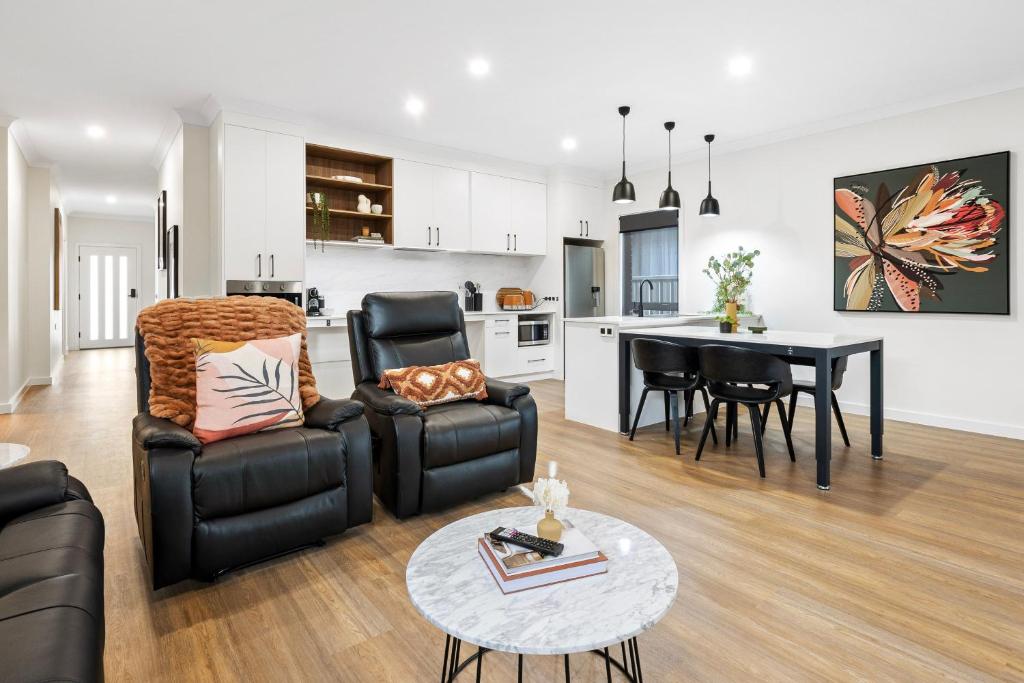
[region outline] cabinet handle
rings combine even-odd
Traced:
[[[432,245],[432,238],[431,227],[427,226],[428,243],[428,247]]]
[[[439,227],[435,227],[436,236],[435,245],[436,246],[440,246]]]
[[[587,220],[586,223],[586,236],[589,237],[589,220]]]
[[[270,277],[273,278],[275,277],[275,255],[271,253],[270,258]]]
[[[579,236],[582,237],[583,237],[584,229],[583,224],[583,220],[581,220],[579,221],[580,225],[580,231]]]
[[[508,331],[499,331],[494,333],[496,337],[497,336],[507,336],[511,333]]]
[[[539,359],[529,359],[528,358],[527,363],[535,363],[546,362],[547,358],[541,358]]]
[[[513,234],[513,251],[517,251],[518,250],[517,245],[517,234]]]
[[[510,248],[510,238],[511,234],[507,232],[506,237],[506,250],[508,251],[512,250]]]
[[[258,253],[257,258],[257,264],[258,268],[257,277],[261,279],[262,267],[262,263],[261,259],[262,255],[261,253]]]

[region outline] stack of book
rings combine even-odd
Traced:
[[[478,541],[478,552],[501,590],[505,594],[604,573],[607,571],[608,558],[576,528],[566,528],[559,540],[564,546],[563,552],[557,557],[542,555],[538,552],[493,539],[486,533]],[[517,529],[525,534],[537,535],[536,525]]]

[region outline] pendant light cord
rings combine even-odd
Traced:
[[[625,125],[626,121],[626,116],[624,113],[622,116],[622,174],[625,179],[625,139],[626,129]]]
[[[710,154],[711,146],[711,141],[708,141],[708,191],[710,196],[711,190],[711,152]]]

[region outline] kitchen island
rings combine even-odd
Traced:
[[[714,327],[718,325],[714,314],[684,314],[675,316],[607,316],[564,319],[565,379],[565,418],[611,431],[619,432],[619,391],[618,358],[619,334],[632,329],[689,326]],[[645,426],[665,420],[663,403],[659,400],[647,401],[638,425]],[[642,373],[631,368],[631,395],[636,403],[643,387]],[[740,317],[741,326],[764,324],[760,315]],[[694,411],[704,409],[697,401],[694,406]],[[631,407],[631,412],[636,410],[635,402]]]

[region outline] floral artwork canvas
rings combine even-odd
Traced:
[[[1009,152],[1004,152],[843,177],[834,179],[834,311],[881,311],[885,312],[1009,314],[1009,275],[1010,261],[1009,228]]]
[[[286,337],[240,342],[193,339],[196,356],[196,417],[193,431],[203,444],[259,431],[303,425],[302,403],[298,388],[298,361],[302,335],[297,333]]]

